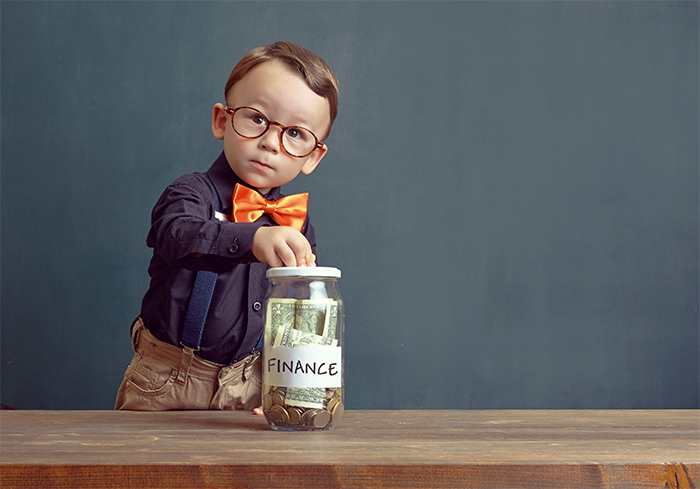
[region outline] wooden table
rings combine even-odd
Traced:
[[[541,411],[348,411],[333,432],[273,432],[262,417],[246,412],[193,411],[167,412],[55,411],[0,411],[0,486],[43,488],[169,488],[348,488],[531,487],[581,488],[608,487],[700,488],[700,410]]]

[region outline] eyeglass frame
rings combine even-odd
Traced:
[[[263,113],[258,109],[248,106],[244,106],[233,108],[227,104],[224,107],[225,112],[231,115],[231,125],[235,133],[246,139],[257,139],[263,136],[269,129],[271,125],[277,125],[281,130],[279,134],[280,146],[286,155],[295,158],[306,158],[318,149],[322,149],[324,145],[323,141],[319,141],[315,134],[310,130],[302,126],[285,126],[276,121],[271,120]],[[233,120],[235,113],[241,109],[249,109],[257,112],[266,120],[266,127],[262,133],[254,137],[242,135],[235,127]],[[301,129],[311,134],[316,143],[311,151],[303,155],[299,156],[291,154],[286,148],[283,142],[283,135],[287,129]]]

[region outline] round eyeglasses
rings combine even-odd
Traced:
[[[284,126],[275,121],[271,121],[261,112],[255,108],[243,106],[234,109],[226,104],[225,111],[231,115],[232,127],[237,134],[246,139],[257,139],[267,132],[271,125],[277,125],[281,130],[279,135],[281,148],[290,156],[297,158],[304,158],[323,145],[310,130],[299,126]]]

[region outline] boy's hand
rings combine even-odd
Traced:
[[[312,252],[311,247],[305,236],[294,228],[287,226],[261,226],[256,233],[251,248],[254,255],[259,261],[268,263],[272,267],[315,266],[315,257]]]

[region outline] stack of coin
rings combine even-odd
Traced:
[[[263,397],[263,411],[267,420],[274,429],[307,430],[318,430],[331,429],[341,417],[343,412],[342,388],[325,389],[323,408],[310,408],[288,405],[285,400],[286,388],[265,386]]]

